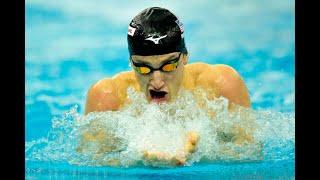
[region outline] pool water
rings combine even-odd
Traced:
[[[175,179],[239,179],[295,179],[295,139],[294,38],[294,1],[240,1],[236,4],[206,1],[200,3],[193,1],[183,5],[178,2],[168,4],[168,1],[140,3],[121,5],[117,2],[108,3],[79,1],[77,5],[71,1],[40,2],[31,0],[26,2],[26,92],[25,97],[26,107],[25,111],[26,125],[26,179],[64,179],[89,178],[98,179],[103,178],[160,179],[164,178]],[[218,153],[217,149],[223,146],[216,142],[216,127],[227,127],[238,122],[236,117],[229,117],[222,107],[216,124],[210,123],[206,115],[200,109],[196,108],[188,95],[181,96],[181,103],[158,108],[141,101],[136,109],[145,110],[145,118],[135,116],[135,109],[132,105],[117,113],[92,113],[87,116],[83,116],[87,89],[99,79],[110,77],[119,72],[129,70],[126,38],[127,24],[136,13],[148,6],[161,6],[169,8],[181,18],[185,26],[185,37],[190,56],[189,63],[200,61],[212,64],[227,64],[235,68],[241,75],[248,86],[253,108],[248,114],[256,120],[257,124],[253,136],[263,144],[263,160],[258,160],[250,153],[250,147],[241,148],[230,145],[231,149],[236,149],[240,154],[239,158],[231,159]],[[123,139],[135,142],[136,148],[129,145],[122,155],[122,167],[102,166],[91,161],[90,157],[81,156],[73,151],[77,144],[77,135],[84,126],[78,119],[88,122],[94,119],[99,119],[107,125],[115,121],[123,123],[116,127],[109,127],[116,131]],[[177,148],[169,137],[175,137],[179,143],[183,137],[178,132],[185,132],[189,130],[197,130],[203,133],[198,152],[192,158],[185,167],[153,167],[141,165],[129,165],[136,160],[142,160],[138,150],[144,144],[138,141],[141,136],[150,141],[162,136],[162,141],[157,148],[163,150],[170,150]],[[215,104],[224,103],[224,99],[209,103],[212,108],[218,108]],[[148,127],[138,123],[132,123],[132,119],[150,123]],[[135,133],[134,128],[148,128],[146,132]],[[133,92],[131,99],[141,100],[140,95]],[[170,114],[165,114],[174,107],[181,111]],[[200,161],[202,157],[210,158],[210,162]],[[162,126],[161,120],[167,122],[167,126]],[[177,124],[182,118],[187,122]],[[119,7],[124,8],[126,12],[117,10]],[[174,132],[170,127],[180,130]],[[155,128],[158,133],[152,133]],[[211,20],[208,16],[216,18]]]
[[[64,163],[37,163],[27,162],[26,179],[34,179],[32,178],[46,179],[50,178],[55,179],[64,179],[87,178],[100,179],[98,178],[118,179],[122,178],[123,179],[294,179],[294,161],[280,161],[278,162],[244,163],[233,164],[224,163],[198,164],[191,167],[184,167],[165,169],[146,168],[146,167],[124,169],[108,167],[84,167],[74,166]]]
[[[205,106],[217,113],[213,119],[203,108],[198,107],[193,94],[187,91],[181,91],[175,102],[161,105],[149,104],[145,99],[143,93],[135,92],[133,88],[128,88],[128,94],[130,101],[135,103],[126,105],[117,112],[93,112],[85,116],[79,113],[76,104],[61,116],[55,116],[52,120],[52,126],[46,136],[26,143],[27,175],[43,174],[50,177],[54,174],[63,177],[72,174],[88,176],[94,172],[99,176],[114,176],[119,173],[123,177],[154,175],[164,176],[170,172],[176,172],[179,177],[187,177],[191,174],[215,177],[275,177],[294,177],[294,146],[295,142],[294,131],[294,113],[283,113],[259,110],[259,111],[250,110],[239,107],[239,111],[231,115],[228,111],[228,101],[224,98],[206,101]],[[175,168],[170,164],[162,164],[146,161],[143,157],[141,152],[148,150],[167,152],[178,152],[179,148],[183,146],[183,142],[186,132],[198,132],[200,138],[196,151],[188,159],[186,165],[190,171],[186,171],[185,168]],[[89,143],[88,149],[81,153],[76,151],[81,141],[79,138],[88,127],[96,129],[105,129],[118,139],[116,143],[109,139],[109,144],[117,149],[115,152],[107,153],[100,155],[96,158],[97,151],[100,147],[100,143]],[[221,143],[217,134],[219,129],[223,129],[223,132],[228,133],[234,125],[244,128],[252,133],[256,143],[239,145],[229,142]],[[108,161],[118,159],[120,168],[108,168]],[[121,168],[132,170],[132,174],[127,174]],[[95,126],[88,125],[95,121]],[[216,176],[216,171],[221,172]],[[262,144],[262,151],[259,150]],[[67,163],[68,166],[62,165]]]

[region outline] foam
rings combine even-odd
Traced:
[[[128,88],[128,97],[132,103],[126,105],[118,111],[98,112],[92,112],[85,116],[77,113],[77,106],[73,107],[63,115],[52,119],[52,127],[47,137],[32,141],[26,143],[26,160],[49,161],[65,161],[71,164],[91,166],[104,166],[116,161],[120,166],[145,165],[162,166],[167,164],[148,163],[143,157],[143,150],[166,152],[176,154],[183,147],[187,133],[191,131],[199,134],[200,139],[197,146],[197,150],[188,158],[187,165],[202,161],[236,161],[277,160],[294,158],[294,114],[266,111],[258,111],[237,107],[235,113],[228,113],[228,100],[222,97],[214,100],[208,100],[203,93],[199,91],[200,96],[205,98],[203,104],[204,108],[200,108],[194,95],[187,91],[181,91],[177,100],[171,103],[157,105],[153,103],[149,104],[142,93],[135,92],[132,88]],[[90,128],[90,131],[104,130],[114,137],[106,140],[107,147],[114,150],[107,153],[98,153],[102,143],[96,142],[87,143],[85,150],[80,153],[76,151],[81,143],[81,135]],[[249,143],[241,145],[231,142],[221,142],[221,137],[217,135],[222,132],[227,135],[235,125],[242,128],[247,132],[251,132],[256,143]],[[213,119],[206,109],[214,111],[216,115]]]

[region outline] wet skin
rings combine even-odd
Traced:
[[[127,87],[132,86],[136,90],[144,93],[147,100],[151,103],[165,103],[173,101],[178,94],[180,89],[194,91],[199,87],[208,93],[207,98],[212,99],[222,96],[229,100],[229,111],[233,110],[234,105],[239,105],[243,107],[250,108],[251,105],[248,91],[243,80],[237,72],[229,66],[220,64],[218,65],[211,65],[199,62],[197,63],[187,64],[188,60],[188,55],[174,52],[165,55],[143,56],[132,56],[130,61],[146,64],[154,69],[157,69],[167,62],[179,57],[179,62],[177,68],[171,72],[163,72],[159,70],[154,71],[146,75],[141,74],[136,71],[123,72],[118,74],[111,78],[102,79],[91,86],[87,94],[87,98],[85,110],[85,115],[91,112],[108,111],[114,111],[118,110],[126,103],[128,103],[127,94]],[[176,165],[184,165],[188,156],[195,151],[199,138],[196,132],[189,132],[186,136],[185,144],[180,154],[173,155],[160,152],[152,152],[147,150],[143,151],[143,156],[146,160],[167,161],[171,164]],[[235,135],[233,141],[239,144],[246,142],[253,142],[252,135],[244,133],[240,131],[235,126],[235,132],[241,132],[239,136]],[[96,138],[88,133],[83,135],[85,141],[90,141],[90,138],[103,142],[105,137],[101,135]],[[215,112],[211,112],[213,117]]]

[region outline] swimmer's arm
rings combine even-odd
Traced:
[[[244,81],[238,73],[238,72],[229,66],[225,65],[215,65],[208,68],[204,72],[199,75],[198,81],[200,80],[205,87],[214,89],[215,97],[223,96],[229,100],[229,104],[228,108],[230,113],[237,112],[239,109],[237,105],[247,108],[251,108],[251,105],[249,93]],[[245,128],[236,124],[232,127],[230,132],[218,131],[218,139],[222,142],[231,142],[239,145],[250,144],[257,144],[259,149],[256,151],[262,151],[262,143],[255,140],[253,136],[254,127],[257,127],[253,124],[256,124],[255,119],[250,119],[252,127]],[[215,113],[212,114],[215,116]]]
[[[210,88],[214,90],[214,96],[217,97],[223,96],[229,100],[229,106],[228,106],[230,113],[235,112],[241,108],[236,107],[239,105],[246,108],[250,108],[251,104],[249,94],[246,86],[244,82],[238,73],[234,69],[229,66],[220,64],[222,65],[207,66],[197,79],[198,84],[206,89],[210,89]],[[239,126],[235,125],[232,129],[232,132],[218,132],[218,135],[222,141],[228,142],[232,141],[238,143],[249,142],[253,142],[253,137],[251,132],[246,129],[246,130]],[[214,118],[215,113],[211,114]],[[252,123],[256,123],[253,120]]]
[[[209,74],[213,77],[209,81],[216,89],[217,94],[226,98],[229,100],[229,109],[230,113],[237,112],[242,109],[236,106],[239,105],[246,108],[250,108],[251,104],[248,90],[243,80],[236,70],[229,66],[225,65],[217,65],[209,67],[207,74]],[[231,132],[226,133],[222,132],[218,133],[218,134],[222,140],[227,142],[230,141],[238,144],[249,143],[254,143],[253,133],[252,133],[254,129],[249,129],[236,125],[234,125]],[[252,122],[249,123],[253,126],[256,123],[254,119],[245,119]],[[245,113],[239,113],[244,115]]]
[[[91,89],[88,90],[85,108],[85,114],[92,112],[98,112],[107,111],[118,110],[120,106],[120,98],[118,97],[117,86],[113,79],[107,78],[99,81],[89,88]],[[110,141],[114,141],[112,135],[104,129],[100,127],[98,120],[93,120],[83,129],[79,138],[79,145],[77,148],[77,152],[81,153],[84,152],[92,151],[90,145],[95,144],[96,146],[94,150],[98,154],[113,151],[113,147],[110,145]]]

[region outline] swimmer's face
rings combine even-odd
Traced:
[[[145,93],[146,97],[149,102],[154,102],[158,103],[163,102],[168,102],[174,99],[177,95],[182,83],[183,77],[184,66],[187,62],[188,56],[179,52],[174,52],[169,54],[148,56],[132,55],[131,58],[131,66],[134,67],[135,76],[140,86],[142,91]],[[149,72],[150,69],[158,69],[160,68],[163,70],[152,70]],[[135,68],[139,65],[139,69]]]

